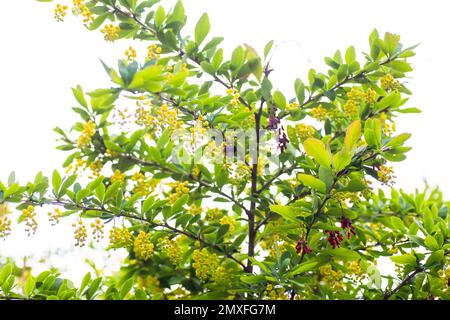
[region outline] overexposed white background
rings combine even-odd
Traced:
[[[407,46],[421,43],[417,50],[417,56],[412,59],[415,70],[410,75],[409,88],[413,93],[408,106],[421,108],[424,112],[419,115],[405,115],[398,119],[398,132],[410,132],[414,134],[408,144],[414,147],[404,162],[394,166],[398,185],[411,193],[417,187],[422,188],[424,178],[432,185],[439,185],[450,198],[450,172],[448,147],[450,110],[448,97],[448,86],[450,41],[448,41],[450,2],[443,0],[418,1],[392,0],[365,1],[357,0],[317,0],[313,1],[291,0],[184,0],[189,22],[185,32],[191,31],[202,12],[208,12],[212,26],[210,34],[225,37],[225,46],[229,54],[236,45],[245,42],[262,52],[264,45],[272,38],[278,46],[272,61],[274,86],[284,91],[289,97],[293,96],[293,82],[297,76],[305,80],[308,69],[312,67],[319,71],[326,71],[323,56],[332,56],[336,49],[344,50],[353,44],[359,52],[368,50],[368,36],[375,26],[381,34],[387,31],[401,35],[401,41]],[[71,110],[76,103],[69,88],[80,83],[86,91],[111,85],[98,58],[113,66],[131,42],[121,41],[114,43],[104,42],[99,32],[87,32],[79,19],[69,15],[64,23],[57,23],[53,18],[54,4],[39,3],[33,0],[19,0],[2,3],[0,59],[2,65],[0,79],[0,179],[4,181],[13,169],[21,181],[32,178],[40,170],[47,174],[61,165],[68,153],[55,150],[57,135],[51,130],[57,125],[67,130],[78,118]],[[53,263],[71,275],[78,275],[85,270],[83,254],[103,265],[117,269],[119,257],[113,258],[111,263],[101,254],[88,249],[72,249],[73,241],[69,224],[62,227],[51,228],[42,226],[35,237],[26,238],[24,233],[14,230],[15,234],[8,240],[0,243],[0,256],[13,256],[17,258],[33,254],[39,257],[49,250],[70,250],[69,255]],[[145,56],[145,44],[135,45],[141,58]],[[175,2],[163,0],[167,5]]]

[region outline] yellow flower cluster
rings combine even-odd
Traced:
[[[281,288],[274,288],[272,284],[268,283],[266,287],[264,293],[264,297],[265,299],[274,300],[287,300],[290,298],[289,297],[284,288],[280,287]]]
[[[54,10],[54,18],[59,22],[63,22],[64,20],[64,18],[67,14],[68,6],[66,5],[57,4],[55,9]]]
[[[344,288],[344,284],[343,280],[344,276],[343,272],[341,270],[335,271],[330,264],[328,264],[321,267],[320,267],[319,271],[322,277],[321,279],[324,283],[329,285],[334,289],[342,289]]]
[[[362,267],[359,261],[350,261],[346,266],[349,273],[349,274],[354,276],[357,280],[361,280],[365,278],[367,274],[366,273],[366,272]]]
[[[67,174],[71,172],[75,173],[81,168],[85,167],[86,163],[86,161],[80,158],[76,159],[75,163],[72,163],[67,167],[66,172]]]
[[[251,176],[251,167],[246,164],[246,163],[242,161],[238,161],[238,162],[230,164],[231,163],[225,163],[223,164],[224,170],[228,170],[231,174],[229,178],[231,184],[237,185],[248,180]]]
[[[182,182],[178,181],[176,181],[172,183],[167,184],[171,187],[171,191],[168,197],[168,201],[170,204],[174,204],[183,194],[188,194],[190,191],[189,186],[188,188],[189,182],[187,181]]]
[[[291,103],[290,103],[286,106],[286,110],[288,111],[292,111],[298,109],[299,105],[299,103],[295,102]]]
[[[238,107],[240,103],[240,94],[237,90],[233,88],[229,88],[228,90],[227,88],[227,94],[231,96],[232,96],[231,106],[234,108]]]
[[[392,185],[394,182],[395,177],[393,173],[393,167],[383,165],[378,168],[378,172],[377,172],[379,180],[384,184],[388,185]]]
[[[1,204],[0,205],[0,239],[9,236],[11,232],[11,221],[8,216],[9,212],[10,213],[8,205],[5,203]]]
[[[159,245],[162,247],[172,263],[178,267],[181,263],[183,259],[184,252],[182,244],[185,240],[185,236],[180,236],[173,239],[163,238],[159,241]]]
[[[75,242],[75,246],[84,247],[87,239],[87,233],[86,228],[84,224],[82,219],[80,218],[77,223],[72,224],[72,228],[73,226],[75,228],[74,233]]]
[[[131,178],[135,183],[133,190],[134,193],[138,193],[142,195],[143,196],[147,196],[151,194],[155,189],[159,183],[159,180],[155,179],[146,180],[145,175],[139,172],[136,172]]]
[[[136,50],[132,47],[130,46],[125,52],[126,59],[129,63],[130,62],[136,59],[137,55],[137,54]]]
[[[230,216],[223,216],[220,220],[220,224],[223,225],[229,225],[229,231],[231,232],[235,231],[236,227],[236,219]]]
[[[206,215],[205,219],[210,222],[213,223],[220,221],[221,218],[223,217],[224,213],[223,211],[217,208],[212,208],[214,209],[209,209],[206,211]]]
[[[206,130],[206,129],[209,125],[208,121],[206,120],[205,119],[203,115],[199,115],[195,122],[195,124],[194,126],[190,128],[191,135],[192,137],[192,141],[195,143],[199,137],[201,140],[201,137],[205,134]]]
[[[161,47],[160,47],[156,44],[152,44],[148,47],[147,58],[149,60],[154,60],[159,58],[162,51]]]
[[[396,91],[400,88],[400,84],[398,80],[395,80],[391,73],[387,74],[386,75],[386,76],[381,79],[381,87],[387,91]]]
[[[93,239],[97,241],[98,243],[104,236],[104,225],[100,218],[96,218],[95,221],[90,224],[92,231]]]
[[[139,288],[151,289],[152,292],[161,292],[162,290],[160,287],[160,282],[157,277],[149,275],[145,276],[138,276],[137,280],[137,284]]]
[[[161,107],[156,110],[157,118],[158,121],[162,127],[168,127],[174,130],[176,129],[180,129],[182,126],[182,122],[177,119],[178,114],[177,110],[173,108],[171,109],[169,108],[167,104],[163,104]]]
[[[84,0],[73,0],[73,5],[74,5],[73,9],[73,13],[76,15],[80,15],[83,17],[83,21],[86,27],[88,24],[94,20],[94,16],[92,12],[89,9],[84,2]]]
[[[200,280],[205,281],[214,276],[214,275],[220,264],[219,257],[215,254],[211,253],[205,248],[199,250],[194,250],[193,255],[193,261],[192,265],[196,272],[196,275]]]
[[[150,239],[150,234],[147,233],[143,231],[141,231],[134,241],[134,252],[136,256],[137,259],[145,261],[149,259],[150,259],[153,254],[154,250],[154,246]]]
[[[383,125],[383,131],[386,136],[392,136],[392,135],[396,130],[396,125],[395,123],[391,121],[389,124],[387,117],[387,116],[385,112],[381,112],[383,113],[380,113],[380,120]]]
[[[21,210],[24,217],[26,227],[25,231],[29,233],[28,234],[29,236],[32,232],[33,234],[36,232],[37,228],[36,214],[35,209],[34,207],[30,205],[25,209]]]
[[[320,121],[324,121],[327,117],[327,110],[320,105],[319,106],[311,109],[311,116],[316,119]]]
[[[122,227],[123,228],[113,227],[110,231],[109,238],[110,248],[131,248],[133,245],[134,240],[132,235],[128,228]]]
[[[92,176],[88,177],[90,178],[99,177],[101,173],[101,171],[103,167],[103,163],[98,159],[97,159],[89,165],[89,167],[92,173]]]
[[[288,134],[290,138],[291,138],[295,141],[303,141],[315,135],[316,131],[312,126],[301,123],[294,126],[288,126],[287,129]]]
[[[360,203],[360,198],[358,192],[339,192],[335,190],[332,190],[331,196],[331,200],[332,199],[338,203],[341,207],[346,208],[348,202],[356,205]]]
[[[364,99],[367,104],[374,104],[377,100],[377,95],[375,91],[373,89],[369,88],[364,94]]]
[[[116,26],[112,24],[106,24],[103,29],[99,30],[104,34],[104,37],[105,41],[109,41],[111,42],[115,41],[118,37],[120,31],[120,27],[118,25]]]
[[[449,286],[450,280],[450,268],[448,268],[444,271],[445,270],[439,270],[438,273],[439,278],[439,282],[441,285],[442,286]]]
[[[200,175],[201,171],[200,166],[196,165],[194,165],[191,171],[191,175],[195,178],[198,178]]]
[[[193,204],[186,210],[192,215],[194,215],[201,214],[203,211],[202,207],[195,205],[197,204]]]
[[[259,176],[261,177],[266,174],[266,167],[267,163],[266,159],[262,156],[259,156],[258,161],[257,171],[258,175]]]
[[[364,99],[365,95],[360,89],[353,87],[347,94],[348,99],[344,106],[343,110],[346,116],[352,117],[358,115],[359,111],[359,105]]]
[[[144,96],[140,96],[138,101],[136,101],[136,105],[137,107],[135,115],[136,120],[136,124],[141,125],[143,125],[147,127],[150,127],[154,125],[156,121],[154,117],[153,117],[148,109],[150,105],[150,100],[146,100]]]
[[[60,209],[58,208],[56,208],[52,211],[54,212],[48,212],[48,216],[49,222],[50,222],[52,226],[54,226],[60,222],[60,218],[62,217],[62,213]]]
[[[95,123],[91,121],[88,122],[83,125],[83,130],[80,136],[77,141],[77,144],[79,148],[84,148],[89,146],[91,142],[93,135],[94,137],[96,127]]]
[[[355,116],[357,115],[359,111],[359,107],[356,101],[351,99],[349,99],[345,104],[343,110],[345,114],[346,115],[350,117]]]
[[[113,183],[117,182],[121,182],[121,183],[125,182],[126,176],[125,174],[120,171],[121,170],[116,169],[113,174],[110,178],[111,182]]]

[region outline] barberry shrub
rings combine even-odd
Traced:
[[[146,43],[148,49],[144,56],[131,46],[115,67],[104,65],[112,84],[85,93],[80,86],[72,88],[78,106],[73,109],[81,119],[68,131],[56,127],[62,145],[57,148],[71,153],[64,163],[65,175],[55,170],[51,178],[38,174],[34,180],[22,185],[11,176],[8,182],[0,184],[0,236],[5,237],[11,232],[12,206],[22,213],[16,216],[30,235],[36,231],[38,208],[45,207],[52,225],[69,216],[77,216],[74,230],[77,247],[104,237],[104,225],[108,227],[110,244],[107,250],[125,250],[129,253],[118,275],[94,279],[89,273],[79,285],[51,270],[23,279],[20,268],[10,261],[0,270],[0,286],[3,298],[52,299],[211,299],[446,299],[450,297],[448,260],[450,215],[439,191],[430,189],[412,194],[393,188],[394,175],[390,163],[404,160],[410,148],[404,145],[411,134],[396,134],[394,118],[404,113],[419,113],[418,109],[407,107],[409,91],[405,85],[406,74],[412,70],[409,60],[415,47],[403,48],[398,35],[387,33],[382,37],[375,29],[370,35],[368,51],[359,58],[353,46],[324,59],[329,68],[324,74],[311,68],[305,81],[296,79],[292,96],[274,89],[271,79],[270,55],[273,42],[268,43],[261,54],[248,45],[239,45],[230,53],[220,48],[223,38],[209,36],[210,22],[207,13],[201,16],[191,37],[185,30],[186,17],[182,1],[170,8],[157,4],[159,0],[104,0],[92,1],[74,0],[72,4],[57,4],[54,18],[63,22],[69,9],[80,17],[88,30],[99,30],[107,41],[130,39]],[[395,271],[387,272],[377,268],[386,256],[396,265]]]

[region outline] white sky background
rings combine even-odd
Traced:
[[[386,31],[400,34],[402,42],[406,47],[421,42],[412,61],[415,69],[410,75],[409,88],[414,93],[408,106],[421,108],[424,112],[419,115],[403,115],[397,122],[399,132],[411,132],[413,136],[408,145],[414,146],[407,159],[395,166],[398,186],[410,191],[423,186],[424,177],[431,185],[439,185],[450,199],[450,174],[448,140],[448,121],[450,114],[447,97],[450,66],[448,59],[450,44],[448,40],[450,1],[428,1],[384,0],[373,1],[327,0],[304,1],[296,0],[229,0],[225,1],[203,0],[184,0],[188,16],[188,25],[185,32],[191,31],[202,12],[208,12],[212,26],[210,35],[225,37],[225,46],[229,54],[234,47],[244,42],[254,47],[260,52],[268,41],[273,39],[279,46],[272,61],[274,87],[283,90],[289,98],[293,97],[293,83],[297,76],[305,80],[310,66],[321,72],[327,71],[322,57],[333,55],[336,49],[344,50],[353,44],[358,52],[368,50],[368,36],[375,26],[382,35]],[[0,59],[2,64],[0,80],[0,179],[4,181],[13,169],[21,182],[31,178],[41,169],[48,175],[55,168],[59,168],[68,153],[55,150],[57,136],[52,130],[56,125],[66,130],[79,118],[70,108],[77,105],[69,88],[80,83],[86,91],[111,86],[98,58],[113,66],[131,42],[119,41],[113,44],[103,41],[101,33],[85,31],[80,20],[70,15],[65,23],[57,23],[53,18],[54,4],[39,3],[32,0],[17,0],[2,3]],[[72,251],[73,238],[68,226],[50,229],[43,226],[36,236],[24,239],[25,235],[20,233],[0,245],[0,255],[12,255],[18,257],[34,253],[39,255],[47,250],[60,248]],[[84,253],[99,262],[104,261],[104,257],[85,249],[72,252],[69,258],[54,264],[62,267],[70,261],[71,269],[81,268]],[[141,44],[138,54],[142,59],[145,55],[145,44]],[[175,2],[163,0],[163,4]]]

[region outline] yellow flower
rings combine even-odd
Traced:
[[[55,208],[53,212],[48,212],[48,214],[49,220],[52,226],[54,226],[60,222],[60,219],[62,216],[61,210],[59,208]]]
[[[299,103],[295,102],[291,103],[290,103],[286,106],[286,110],[288,111],[292,111],[298,109],[299,105]]]
[[[64,21],[64,17],[68,14],[67,13],[68,6],[66,5],[57,4],[55,9],[54,12],[54,17],[58,22],[62,22]]]
[[[149,259],[150,259],[153,254],[154,250],[154,246],[150,239],[150,234],[147,233],[143,231],[141,231],[134,241],[134,252],[136,256],[137,259],[145,261]]]
[[[400,84],[398,80],[395,80],[391,73],[387,74],[386,75],[386,76],[381,79],[381,87],[387,91],[396,91],[400,88]]]
[[[75,228],[74,233],[75,242],[75,246],[84,247],[87,239],[87,233],[86,228],[81,218],[79,218],[77,223],[72,224],[72,228],[73,226]]]
[[[104,236],[104,225],[100,218],[96,218],[94,222],[92,223],[91,224],[93,239],[97,241],[98,243]]]
[[[130,62],[136,59],[137,55],[137,54],[136,50],[132,47],[130,46],[125,52],[126,60]]]
[[[118,37],[120,31],[121,31],[119,26],[115,26],[112,24],[108,24],[103,27],[105,28],[101,29],[101,31],[104,35],[104,37],[105,41],[109,41],[111,42],[115,41]]]
[[[168,202],[171,204],[175,203],[183,194],[188,194],[190,190],[188,186],[190,182],[186,181],[182,182],[178,181],[176,181],[172,183],[169,183],[170,188],[171,186],[171,191],[168,197]]]
[[[10,212],[7,202],[2,204],[0,204],[0,239],[9,236],[11,231],[11,221],[8,216]]]
[[[110,179],[111,179],[111,182],[114,183],[118,181],[122,183],[125,181],[126,175],[120,171],[121,170],[116,169]]]
[[[151,44],[148,48],[147,59],[150,60],[154,60],[160,57],[162,50],[157,44]]]
[[[91,163],[89,167],[92,172],[92,176],[90,176],[90,178],[97,177],[99,177],[101,173],[101,171],[103,167],[103,163],[98,159],[95,160],[95,161]]]
[[[365,102],[369,104],[373,104],[375,103],[377,99],[377,95],[375,91],[373,89],[370,88],[365,92],[364,96]]]
[[[327,117],[327,110],[320,105],[319,106],[311,109],[311,116],[316,119],[320,121],[322,121],[326,119]]]
[[[221,210],[217,208],[213,208],[215,209],[209,209],[206,211],[206,215],[205,219],[210,222],[214,223],[219,221],[224,214],[225,213]]]
[[[77,141],[77,144],[79,148],[85,148],[89,146],[91,142],[93,135],[94,137],[96,127],[95,123],[91,121],[88,122],[83,125],[83,130]]]
[[[379,180],[384,184],[393,184],[393,179],[395,179],[393,168],[389,166],[388,166],[383,165],[378,168],[378,172],[377,172]]]
[[[187,210],[191,215],[195,215],[200,214],[204,211],[203,210],[201,207],[194,204],[192,204]]]
[[[223,225],[229,225],[229,231],[232,232],[236,229],[236,221],[233,217],[227,216],[223,216],[220,220],[220,224]]]
[[[25,209],[21,210],[24,217],[26,227],[25,231],[29,233],[28,234],[29,236],[32,232],[33,234],[36,232],[37,228],[36,214],[35,209],[34,207],[30,205]]]
[[[220,264],[219,258],[216,254],[210,253],[205,247],[201,250],[194,250],[193,257],[193,261],[192,265],[195,270],[197,276],[200,280],[205,281],[211,277],[213,277]]]
[[[133,236],[130,231],[126,228],[121,228],[113,227],[110,231],[109,239],[111,248],[131,248],[133,245]]]

